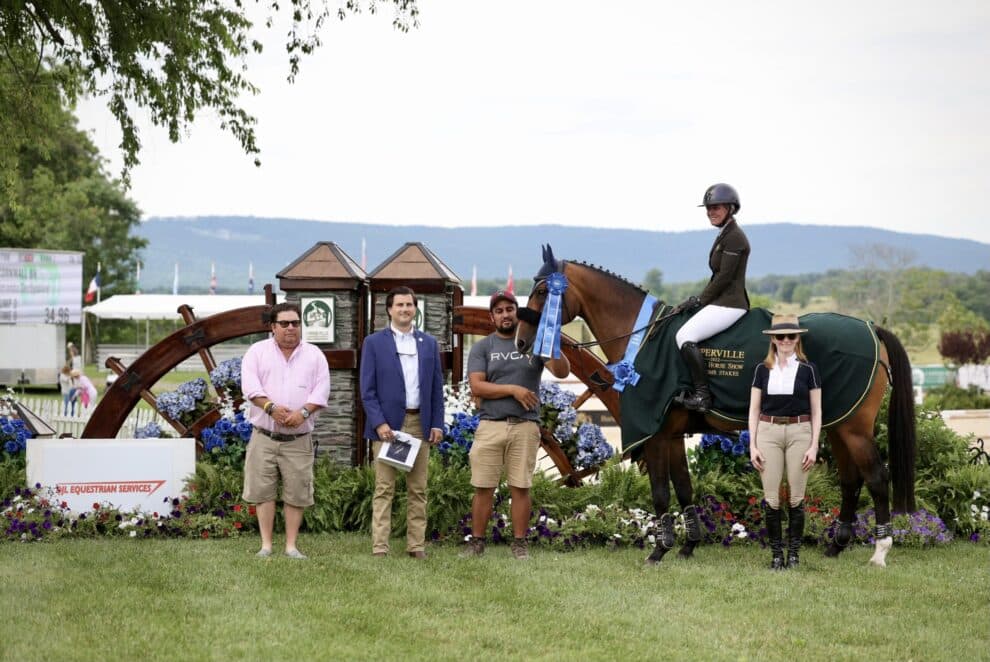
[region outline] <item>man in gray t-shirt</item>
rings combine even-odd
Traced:
[[[490,299],[490,312],[496,331],[474,345],[469,355],[468,374],[472,394],[481,399],[479,423],[470,452],[471,482],[475,489],[472,508],[472,536],[463,556],[480,556],[484,551],[486,529],[491,516],[494,493],[504,468],[511,493],[511,515],[514,538],[512,552],[516,559],[527,559],[528,555],[525,537],[531,514],[530,488],[540,442],[539,419],[539,384],[544,366],[559,378],[566,377],[571,369],[566,357],[545,360],[517,352],[514,341],[517,324],[517,301],[511,293],[499,290]]]

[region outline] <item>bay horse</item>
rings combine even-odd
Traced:
[[[910,364],[902,344],[890,330],[874,327],[880,343],[878,359],[883,369],[875,370],[875,379],[853,413],[825,429],[837,465],[842,497],[837,533],[824,554],[834,558],[850,543],[859,493],[864,482],[873,500],[876,515],[875,550],[870,562],[883,567],[891,544],[889,484],[892,480],[894,509],[901,512],[914,512],[915,423]],[[566,279],[566,288],[558,298],[562,324],[579,317],[585,321],[611,365],[622,359],[647,293],[638,286],[606,270],[585,263],[554,259],[551,247],[543,247],[544,264],[536,275],[526,308],[520,310],[515,343],[520,352],[532,351],[539,318],[548,299],[548,276],[560,272]],[[660,535],[646,563],[657,564],[674,545],[672,520],[668,514],[671,482],[683,512],[691,511],[694,523],[686,520],[687,540],[678,555],[690,559],[701,536],[693,501],[693,492],[683,436],[703,432],[745,429],[746,424],[671,406],[660,430],[642,445],[655,510],[660,522]],[[888,386],[893,388],[888,415],[890,468],[884,466],[874,439],[875,423]]]

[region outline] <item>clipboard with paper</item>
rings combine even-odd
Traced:
[[[383,442],[376,459],[397,469],[406,472],[411,471],[419,452],[422,444],[421,440],[401,431],[395,431],[395,441]]]

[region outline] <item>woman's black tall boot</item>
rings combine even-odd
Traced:
[[[772,508],[768,505],[766,511],[766,522],[769,542],[772,553],[771,570],[781,570],[785,569],[782,535],[781,510]]]
[[[787,568],[796,568],[799,564],[799,551],[802,544],[805,522],[805,515],[803,501],[796,506],[789,507],[788,534],[788,549]]]

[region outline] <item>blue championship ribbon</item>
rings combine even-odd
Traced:
[[[634,367],[634,361],[644,337],[657,299],[648,293],[645,298],[633,327],[635,331],[629,340],[624,356],[620,361],[606,366],[613,375],[614,379],[612,387],[619,392],[623,391],[626,386],[635,386],[641,377]]]
[[[543,358],[558,359],[561,354],[561,335],[563,299],[563,295],[569,285],[566,278],[561,272],[554,272],[547,277],[546,281],[548,296],[542,312],[533,348],[533,353]]]

